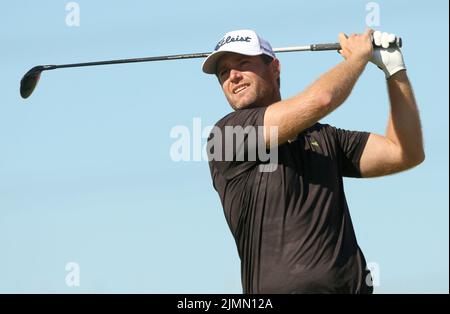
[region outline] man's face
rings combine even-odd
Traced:
[[[277,59],[266,65],[260,56],[249,56],[233,53],[227,53],[218,61],[216,74],[222,87],[224,93],[229,103],[235,110],[250,107],[256,107],[267,106],[279,100],[279,87],[277,81],[279,74],[279,63]]]

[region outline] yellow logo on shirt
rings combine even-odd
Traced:
[[[311,141],[311,145],[318,147],[320,147],[317,141],[313,140]]]

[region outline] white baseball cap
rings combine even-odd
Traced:
[[[226,33],[223,37],[217,44],[214,50],[207,58],[204,62],[202,68],[203,72],[209,74],[215,74],[218,60],[227,52],[232,52],[249,56],[254,56],[264,54],[276,59],[270,43],[263,39],[252,30],[237,30]]]

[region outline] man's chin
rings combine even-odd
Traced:
[[[230,105],[236,110],[243,109],[253,108],[254,106],[254,104],[252,103],[244,103],[242,104],[238,104],[232,105],[234,104]]]
[[[255,103],[254,101],[246,100],[243,100],[236,102],[233,104],[230,105],[235,109],[235,110],[240,109],[252,108],[255,107]]]

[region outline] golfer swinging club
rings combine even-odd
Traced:
[[[339,34],[340,52],[344,60],[322,75],[307,88],[294,97],[282,100],[280,94],[280,64],[269,43],[250,30],[233,31],[226,34],[203,64],[203,72],[216,75],[227,99],[234,111],[217,122],[214,129],[223,132],[211,132],[208,143],[209,164],[214,187],[219,194],[227,222],[235,239],[241,262],[241,278],[244,293],[373,293],[371,277],[362,252],[357,243],[344,192],[343,177],[367,178],[387,175],[413,168],[424,160],[424,154],[419,114],[400,48],[388,46],[395,41],[395,35],[367,30],[362,34]],[[381,68],[385,74],[390,103],[390,111],[385,135],[346,130],[317,122],[343,104],[369,61]],[[245,129],[258,128],[263,130],[257,141],[250,141],[250,134],[232,136],[233,147],[244,149],[243,156],[237,156],[236,150],[231,153],[232,158],[228,158],[227,127]],[[262,171],[265,161],[260,158],[248,158],[257,146],[277,152],[277,162],[273,171]],[[274,127],[277,131],[275,139],[269,131]],[[218,133],[225,137],[224,141],[218,141]]]

